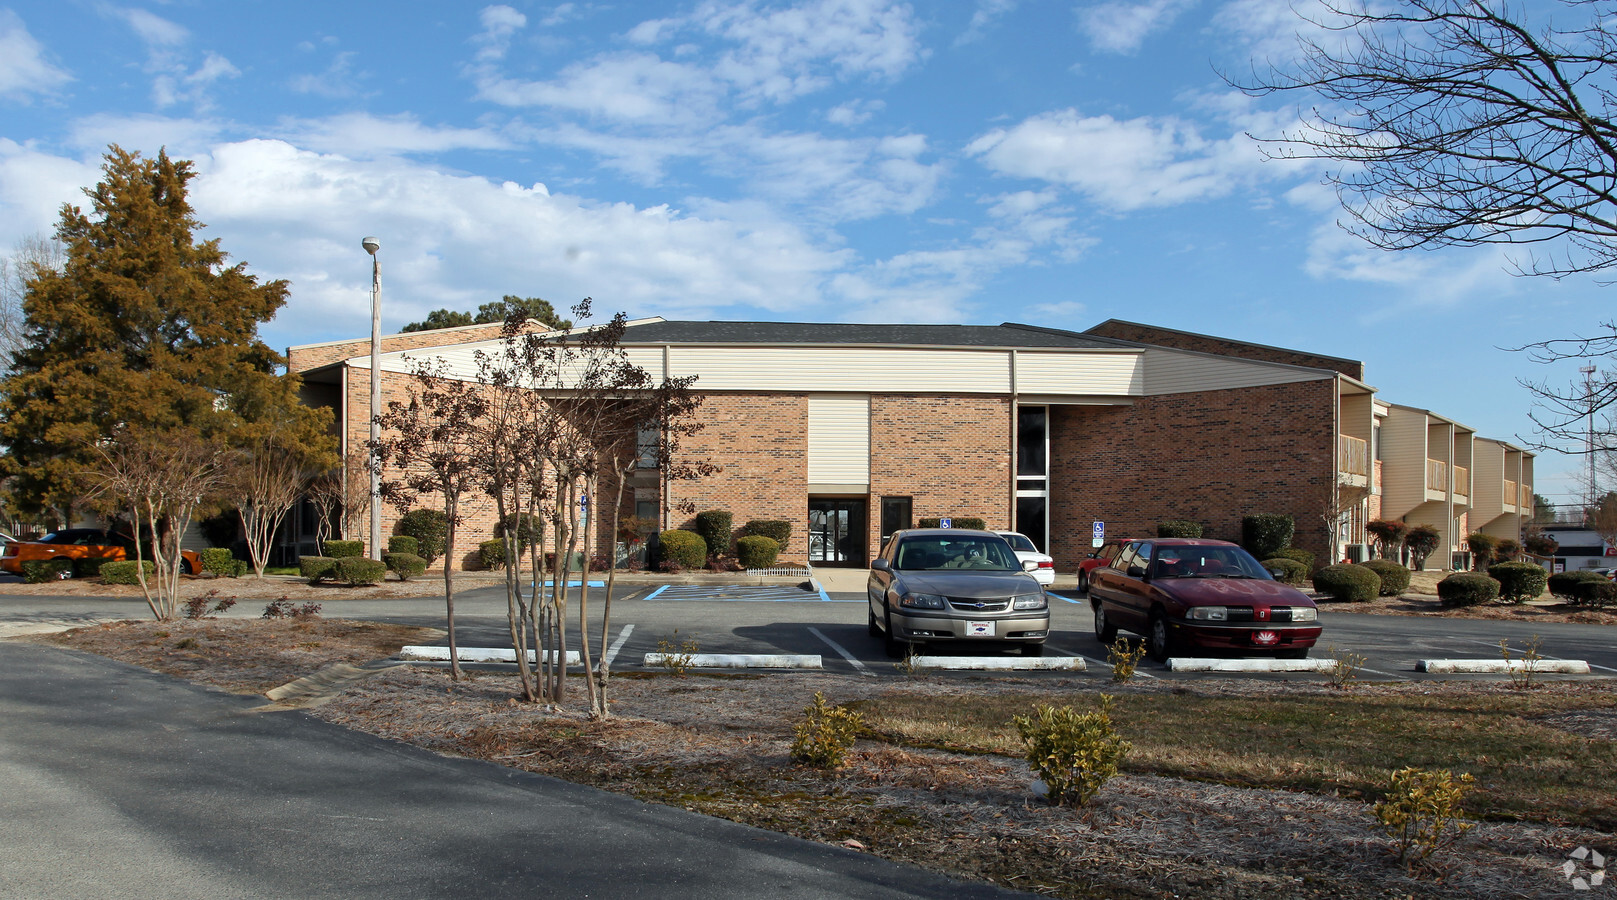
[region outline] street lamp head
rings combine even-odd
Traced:
[[[370,254],[374,256],[378,252],[380,245],[378,239],[374,237],[368,236],[362,239],[362,247]]]

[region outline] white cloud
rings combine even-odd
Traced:
[[[552,81],[523,81],[501,78],[486,70],[478,78],[478,98],[507,106],[543,106],[610,121],[643,125],[691,125],[715,121],[723,88],[701,67],[666,61],[654,54],[639,52],[620,52],[569,65]]]
[[[89,153],[101,153],[111,144],[115,143],[129,150],[152,155],[165,146],[172,157],[185,157],[206,152],[213,142],[228,130],[228,124],[216,120],[181,118],[142,114],[128,116],[99,114],[74,120],[67,135],[69,145]]]
[[[1183,12],[1194,4],[1197,0],[1148,0],[1139,4],[1114,0],[1078,9],[1080,28],[1089,38],[1091,45],[1097,50],[1115,53],[1130,54],[1136,52],[1150,34],[1166,29]]]
[[[722,54],[714,69],[746,95],[779,102],[821,90],[838,77],[868,76],[885,79],[895,78],[925,55],[910,6],[870,0],[820,0],[798,6],[762,11],[753,3],[728,4],[706,3],[691,16],[706,33],[727,39],[737,45]]]
[[[508,51],[512,35],[527,26],[526,16],[511,7],[502,5],[491,5],[481,11],[479,18],[484,30],[472,39],[479,47],[476,56],[479,61],[490,62],[503,59]]]
[[[144,10],[130,9],[119,12],[121,16],[142,41],[150,47],[172,47],[181,45],[189,40],[190,32],[182,26]]]
[[[59,220],[59,212],[63,204],[86,205],[88,201],[81,191],[82,187],[95,183],[100,174],[94,163],[47,154],[5,138],[0,138],[0,247],[11,248],[22,238],[42,233],[53,233]]]
[[[44,49],[28,31],[23,21],[10,10],[0,8],[0,99],[19,101],[27,100],[29,95],[45,93],[72,80],[69,74],[46,61]]]
[[[955,46],[962,46],[979,40],[1005,15],[1015,10],[1018,4],[1017,0],[978,0],[977,7],[966,28],[954,41]]]
[[[844,126],[852,126],[863,124],[885,108],[884,101],[873,99],[854,99],[841,104],[827,111],[824,116],[829,123]]]
[[[413,115],[378,116],[362,113],[351,113],[313,120],[288,120],[282,122],[280,131],[296,145],[319,151],[339,153],[350,158],[367,158],[396,154],[428,154],[464,149],[494,150],[512,147],[511,141],[488,128],[473,129],[425,126]]]
[[[144,10],[131,9],[115,11],[147,46],[146,71],[153,76],[152,97],[157,108],[165,108],[182,102],[190,104],[199,111],[206,111],[212,106],[208,90],[221,79],[238,77],[241,73],[227,58],[213,51],[206,51],[200,64],[193,68],[187,63],[184,47],[190,40],[190,32],[182,26]]]

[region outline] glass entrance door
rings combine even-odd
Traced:
[[[866,565],[865,530],[867,501],[848,499],[810,499],[809,504],[809,560],[814,565],[860,567]]]

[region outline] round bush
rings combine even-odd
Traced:
[[[1310,570],[1313,568],[1316,557],[1314,552],[1298,548],[1286,548],[1278,551],[1274,554],[1274,558],[1281,558],[1293,560],[1302,564],[1305,568]]]
[[[151,561],[119,560],[107,561],[101,566],[99,574],[102,580],[108,584],[134,585],[140,583],[136,565],[143,566],[148,579],[155,577],[155,564]]]
[[[353,586],[365,586],[379,584],[385,579],[387,568],[384,562],[356,556],[339,558],[335,563],[335,578]]]
[[[447,533],[447,519],[443,511],[434,509],[422,508],[412,510],[401,516],[395,526],[395,533],[415,537],[418,543],[418,554],[427,560],[429,564],[443,554]]]
[[[1491,602],[1499,597],[1500,583],[1486,574],[1463,572],[1450,575],[1437,584],[1437,590],[1441,605],[1447,608],[1475,606]]]
[[[300,575],[308,580],[310,584],[315,584],[324,579],[334,577],[336,564],[336,560],[330,557],[312,556],[304,556],[299,559]]]
[[[1257,514],[1243,517],[1241,528],[1241,545],[1259,559],[1275,558],[1279,551],[1288,546],[1294,534],[1294,521],[1291,516],[1280,514]]]
[[[1538,597],[1543,593],[1547,585],[1548,573],[1543,567],[1531,563],[1519,562],[1504,562],[1488,567],[1488,575],[1500,583],[1500,599],[1506,602],[1519,604]]]
[[[708,553],[707,545],[700,535],[690,531],[675,529],[662,532],[660,542],[662,558],[675,563],[685,568],[699,568],[705,564]]]
[[[1312,577],[1314,588],[1335,600],[1345,602],[1366,602],[1374,599],[1381,587],[1380,577],[1373,570],[1352,564],[1335,564],[1316,571]]]
[[[397,534],[388,537],[388,553],[399,553],[419,556],[420,545],[416,538],[409,535]]]
[[[1617,606],[1617,583],[1602,579],[1597,581],[1583,582],[1577,585],[1577,597],[1574,602],[1578,605],[1598,609],[1602,609]]]
[[[211,547],[200,551],[202,570],[216,575],[234,577],[236,566],[234,557],[229,549],[222,547]]]
[[[1580,585],[1586,583],[1607,582],[1608,580],[1603,574],[1589,570],[1575,570],[1552,574],[1547,577],[1547,585],[1551,595],[1566,602],[1575,602],[1580,598]]]
[[[506,564],[507,560],[505,543],[503,539],[494,539],[479,543],[479,559],[482,566],[487,569],[502,569]]]
[[[774,565],[779,553],[779,544],[771,538],[759,535],[748,535],[737,540],[737,559],[746,569],[762,569]]]
[[[364,556],[364,541],[332,540],[326,540],[322,547],[325,556],[334,559]]]
[[[733,520],[732,514],[725,510],[709,510],[697,514],[694,518],[693,531],[702,538],[709,554],[722,555],[730,548]]]
[[[1308,574],[1308,568],[1298,561],[1281,556],[1262,561],[1265,568],[1279,572],[1278,580],[1286,584],[1294,586],[1301,586],[1306,582]]]
[[[425,574],[427,566],[426,560],[414,554],[398,552],[383,554],[383,562],[389,571],[393,571],[401,581],[407,581],[413,577],[418,577]]]
[[[785,520],[749,520],[742,529],[746,535],[753,535],[771,538],[782,548],[788,546],[792,528],[792,523]]]
[[[1401,595],[1409,586],[1413,573],[1406,567],[1389,559],[1374,559],[1360,565],[1376,573],[1380,581],[1379,596],[1395,597]]]
[[[1201,524],[1196,522],[1183,520],[1170,520],[1157,523],[1156,529],[1157,536],[1164,538],[1200,538],[1203,534],[1203,528]]]

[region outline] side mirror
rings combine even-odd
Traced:
[[[1132,565],[1127,568],[1127,573],[1130,577],[1141,578],[1146,578],[1146,568],[1138,565]]]
[[[889,561],[883,558],[876,558],[870,563],[870,568],[875,571],[890,572],[891,568]]]
[[[1267,567],[1266,565],[1265,569],[1271,576],[1275,580],[1280,581],[1284,579],[1284,571],[1278,567]]]

